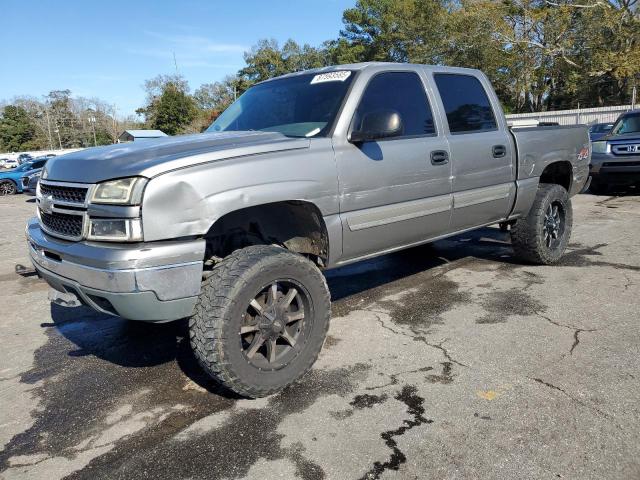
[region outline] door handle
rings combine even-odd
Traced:
[[[506,154],[506,147],[503,145],[496,145],[492,147],[492,153],[494,158],[501,158],[505,156]]]
[[[431,159],[431,164],[434,165],[443,165],[448,163],[448,152],[447,152],[443,150],[435,150],[437,151],[432,151],[430,155]]]

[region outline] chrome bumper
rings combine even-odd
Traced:
[[[104,244],[88,242],[68,242],[50,236],[42,231],[36,218],[28,222],[26,232],[31,260],[39,274],[56,290],[76,296],[82,302],[99,311],[133,320],[156,321],[169,321],[185,317],[191,314],[200,290],[205,244],[202,239],[184,242],[162,242],[131,244]]]

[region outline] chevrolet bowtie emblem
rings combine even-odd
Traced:
[[[52,195],[45,195],[47,196],[43,196],[40,200],[40,208],[44,213],[51,214],[53,211],[53,202],[54,200]]]

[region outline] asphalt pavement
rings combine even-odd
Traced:
[[[101,315],[83,307],[68,309],[47,302],[48,285],[30,273],[16,274],[16,265],[28,265],[23,224],[34,212],[33,199],[22,195],[0,198],[0,339],[0,477],[7,479],[114,478],[394,479],[495,478],[640,479],[640,196],[575,196],[574,232],[568,252],[559,265],[548,267],[523,265],[513,258],[507,235],[492,227],[328,272],[333,301],[332,324],[321,357],[309,375],[280,394],[261,400],[240,399],[222,390],[202,373],[190,352],[186,322],[152,326]]]

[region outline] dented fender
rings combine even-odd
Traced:
[[[142,207],[143,228],[145,241],[153,241],[165,239],[204,235],[217,220],[228,213],[248,207],[281,201],[301,200],[313,203],[325,217],[338,213],[338,190],[334,157],[330,139],[315,139],[310,141],[310,149],[281,151],[255,155],[250,155],[225,161],[195,165],[161,174],[151,179],[146,187]]]

